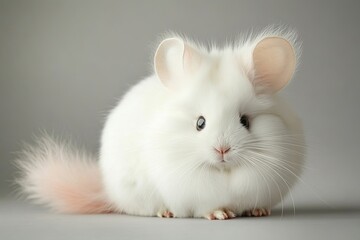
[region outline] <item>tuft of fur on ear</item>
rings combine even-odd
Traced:
[[[170,37],[172,38],[167,38],[160,43],[155,53],[154,60],[154,64],[155,72],[158,77],[165,86],[171,89],[177,88],[183,84],[184,78],[189,74],[194,74],[201,64],[202,58],[200,51],[193,45],[185,40],[179,37]]]
[[[274,93],[285,87],[293,77],[299,62],[300,52],[300,44],[297,40],[297,35],[295,31],[279,27],[280,28],[268,27],[261,33],[254,38],[251,37],[242,42],[241,62],[244,67],[249,78],[257,89],[259,89]]]
[[[39,204],[43,204],[47,205],[52,209],[58,212],[71,213],[103,213],[110,212],[111,208],[108,202],[103,188],[100,170],[97,161],[91,156],[83,152],[74,149],[64,142],[57,141],[47,135],[45,135],[37,140],[37,146],[28,146],[22,151],[21,155],[16,162],[16,165],[20,171],[20,175],[16,181],[20,187],[23,194],[28,198]]]

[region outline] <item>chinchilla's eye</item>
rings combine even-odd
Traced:
[[[245,128],[249,130],[250,126],[250,124],[249,117],[246,115],[240,115],[240,122]]]
[[[205,128],[206,122],[205,118],[202,116],[200,116],[197,121],[196,125],[196,129],[199,131],[200,131]]]

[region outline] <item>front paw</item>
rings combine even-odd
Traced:
[[[236,217],[236,214],[233,212],[227,209],[219,209],[203,216],[209,220],[224,220],[234,218]]]
[[[267,216],[271,215],[271,211],[270,209],[262,208],[256,208],[254,209],[248,210],[243,212],[242,216],[252,217],[256,217]]]
[[[167,210],[161,210],[157,212],[157,216],[161,218],[173,218],[174,216],[174,215],[171,211]]]

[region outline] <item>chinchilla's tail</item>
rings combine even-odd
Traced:
[[[111,207],[107,200],[102,183],[101,175],[98,163],[95,158],[85,153],[75,149],[68,143],[57,141],[45,134],[45,135],[37,140],[37,147],[27,146],[22,152],[16,163],[20,173],[16,181],[20,186],[21,192],[28,198],[37,203],[47,205],[52,209],[58,212],[71,213],[104,213],[112,211]]]

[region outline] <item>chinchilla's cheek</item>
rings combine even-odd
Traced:
[[[250,132],[256,136],[260,137],[263,136],[267,136],[278,135],[284,133],[287,129],[287,128],[284,122],[279,116],[271,114],[263,114],[258,116],[253,119],[252,120],[250,124]]]

